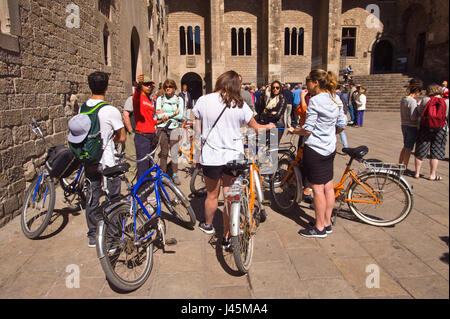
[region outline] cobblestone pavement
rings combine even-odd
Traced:
[[[394,227],[382,228],[367,225],[347,216],[338,218],[332,234],[325,239],[305,239],[297,233],[315,218],[313,210],[304,203],[284,215],[268,208],[268,220],[260,226],[255,241],[254,259],[250,272],[244,276],[237,275],[232,255],[215,246],[215,238],[205,234],[197,228],[191,232],[173,223],[168,223],[168,236],[176,237],[178,244],[167,249],[172,253],[156,252],[152,274],[143,287],[130,294],[119,294],[110,288],[97,258],[95,249],[87,247],[85,212],[70,209],[61,200],[57,200],[55,217],[46,237],[40,240],[29,240],[22,234],[18,217],[0,230],[0,298],[178,298],[182,299],[209,298],[400,298],[449,298],[448,238],[449,234],[449,165],[447,144],[446,160],[439,163],[439,173],[444,179],[439,182],[431,182],[424,178],[417,180],[406,176],[407,181],[414,187],[414,209],[407,219]],[[368,145],[370,151],[366,158],[375,158],[396,163],[402,144],[399,113],[365,113],[365,127],[346,129],[350,146]],[[78,265],[80,272],[80,288],[67,288],[66,280],[73,272],[69,265]],[[379,266],[379,288],[367,288],[366,283],[372,264]],[[335,161],[335,180],[338,180],[346,162],[346,157],[338,154]],[[203,201],[193,198],[192,203],[200,220],[203,215]],[[182,172],[182,189],[189,195],[188,180]],[[424,177],[428,177],[428,160],[423,167]],[[216,226],[220,228],[221,216],[219,212],[215,219]],[[412,156],[409,169],[415,167]],[[59,188],[56,196],[60,199],[62,194]],[[338,151],[342,147],[338,137]]]

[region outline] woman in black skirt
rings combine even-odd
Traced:
[[[316,221],[315,225],[308,229],[301,230],[300,234],[305,237],[316,237],[323,238],[332,232],[331,225],[331,216],[334,206],[335,201],[333,185],[333,164],[336,151],[336,134],[340,133],[347,124],[347,118],[344,113],[342,102],[335,92],[338,84],[336,77],[332,72],[328,72],[319,69],[311,71],[306,80],[307,89],[312,95],[306,111],[306,120],[303,127],[288,130],[293,133],[305,136],[303,155],[304,170],[313,190]]]

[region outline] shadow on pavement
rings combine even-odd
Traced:
[[[75,216],[79,216],[80,212],[78,208],[67,207],[62,209],[55,209],[50,220],[48,225],[45,230],[40,236],[35,239],[38,240],[43,240],[48,239],[57,235],[62,232],[62,231],[67,225],[69,221],[69,215]]]

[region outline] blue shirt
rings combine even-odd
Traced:
[[[347,118],[344,113],[341,99],[336,95],[332,96],[328,93],[321,93],[314,96],[310,99],[306,112],[306,121],[302,128],[312,133],[306,137],[305,144],[323,156],[327,156],[333,153],[336,149],[336,126],[343,129],[347,124]]]
[[[293,94],[293,107],[297,107],[300,104],[301,100],[300,94],[301,94],[302,89],[297,89],[292,92]]]

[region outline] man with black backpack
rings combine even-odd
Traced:
[[[85,177],[89,181],[86,199],[86,217],[88,228],[89,247],[96,247],[96,242],[95,238],[97,222],[98,222],[96,211],[99,205],[99,200],[102,193],[102,169],[115,166],[117,161],[115,154],[115,143],[120,143],[124,144],[126,140],[126,133],[120,111],[116,108],[104,102],[109,80],[108,74],[101,72],[94,72],[88,76],[88,81],[92,94],[91,98],[82,105],[80,109],[80,113],[72,118],[68,124],[70,132],[68,138],[70,148],[78,158],[85,166]],[[120,194],[120,188],[121,180],[117,178],[107,180],[107,196],[110,199]]]

